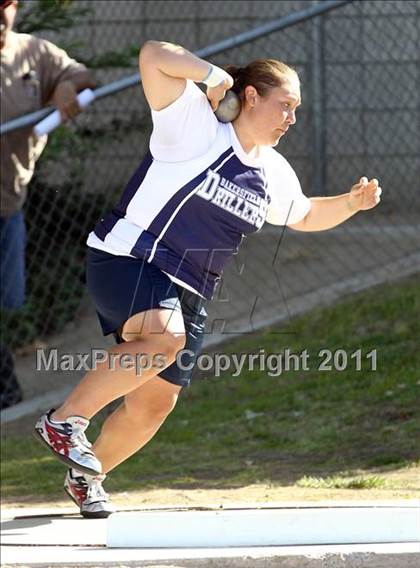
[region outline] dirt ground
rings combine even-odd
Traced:
[[[261,503],[273,503],[321,501],[341,501],[398,500],[413,499],[420,500],[420,466],[416,466],[382,474],[393,488],[364,489],[360,490],[340,489],[316,489],[293,486],[276,486],[271,484],[261,483],[249,485],[238,488],[208,489],[158,489],[124,492],[120,493],[114,492],[111,496],[113,503],[121,510],[144,509],[160,507],[204,507],[217,508],[247,505]],[[41,501],[34,498],[30,500],[26,497],[21,499],[3,500],[4,509],[35,508],[52,508],[63,509],[74,508],[69,500],[63,496],[62,500]]]

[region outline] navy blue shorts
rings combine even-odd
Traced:
[[[113,333],[117,342],[122,342],[117,332],[130,317],[138,313],[152,309],[164,308],[182,312],[186,338],[185,348],[195,354],[188,357],[185,353],[182,357],[182,367],[191,367],[200,352],[203,340],[207,314],[204,305],[206,300],[194,293],[174,283],[168,276],[155,266],[141,259],[114,255],[88,247],[87,258],[87,286],[98,315],[104,336]],[[184,387],[189,385],[193,371],[179,368],[175,362],[157,375],[169,382]]]

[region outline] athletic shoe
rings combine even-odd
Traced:
[[[101,464],[92,451],[91,446],[84,433],[89,424],[89,420],[85,418],[77,416],[68,417],[65,422],[58,422],[51,420],[51,416],[55,409],[52,409],[40,417],[35,427],[35,432],[38,437],[54,454],[59,459],[67,465],[87,474],[94,475],[101,474],[102,470]]]
[[[104,474],[95,476],[86,475],[76,470],[70,468],[67,473],[65,478],[64,489],[69,496],[76,504],[80,509],[81,515],[86,518],[106,518],[116,510],[109,501],[109,497],[102,487],[102,483],[106,477]]]

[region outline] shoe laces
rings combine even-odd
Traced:
[[[77,428],[73,426],[72,431],[70,435],[70,439],[73,446],[73,447],[82,446],[86,448],[91,448],[92,444],[88,441],[86,436],[84,432],[81,428]]]
[[[102,481],[104,480],[104,476],[96,476],[91,478],[85,477],[88,486],[87,493],[87,500],[91,502],[104,500],[103,501],[108,500],[109,496],[105,491],[102,485]]]

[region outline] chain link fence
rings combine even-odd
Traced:
[[[383,201],[376,210],[361,213],[337,229],[323,233],[304,234],[268,225],[257,235],[246,240],[240,252],[229,265],[210,309],[209,334],[247,332],[274,318],[289,317],[295,299],[311,293],[317,304],[322,301],[322,290],[329,286],[339,288],[350,279],[357,283],[365,274],[390,265],[393,271],[419,261],[420,165],[420,1],[356,1],[215,55],[208,60],[221,66],[232,63],[242,65],[253,59],[267,57],[283,60],[296,68],[301,78],[303,103],[295,125],[277,148],[293,164],[307,196],[344,194],[362,175],[378,178],[383,189]],[[22,311],[2,313],[2,341],[17,354],[54,333],[59,333],[69,321],[76,321],[91,310],[84,283],[85,240],[96,221],[115,204],[130,176],[146,152],[151,128],[150,113],[139,85],[96,102],[73,123],[54,132],[39,163],[25,207],[28,234],[27,255],[27,298]],[[87,10],[69,30],[38,32],[90,66],[100,86],[136,72],[139,47],[148,39],[171,41],[194,51],[273,19],[312,7],[317,2],[299,1],[160,1],[75,1],[72,6]]]

